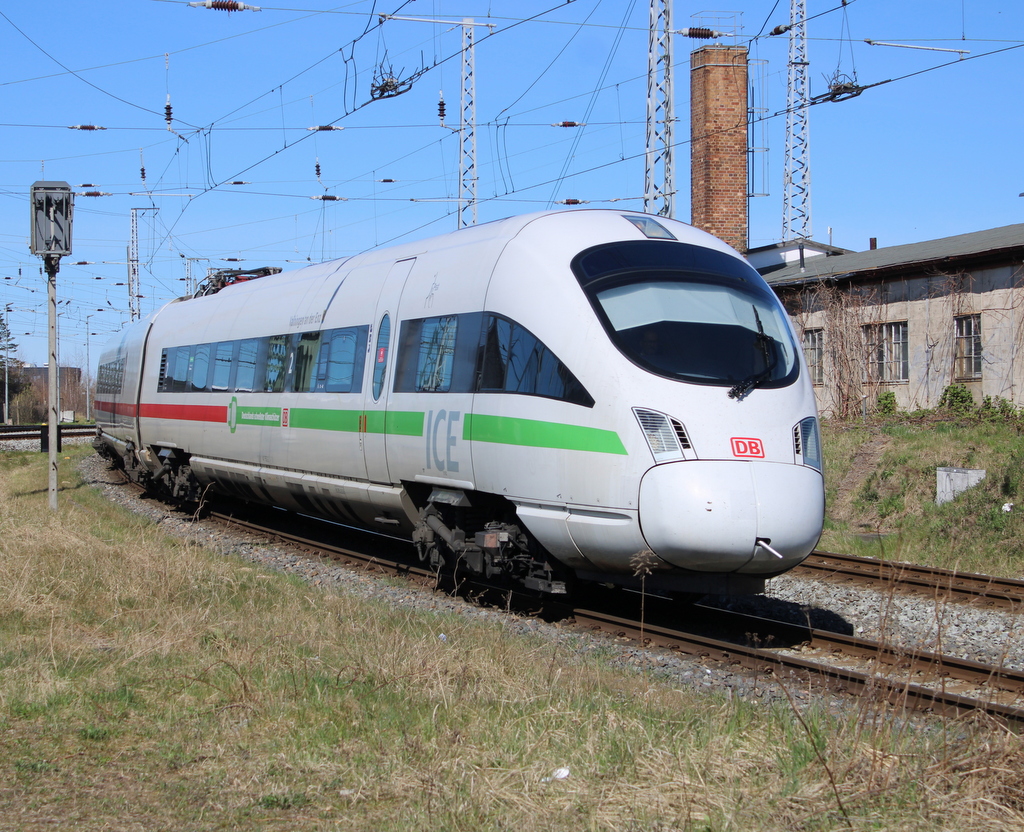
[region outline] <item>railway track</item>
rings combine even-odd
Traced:
[[[545,614],[575,621],[581,628],[606,632],[641,644],[742,667],[780,682],[813,680],[824,687],[856,695],[877,697],[899,707],[950,716],[981,712],[1002,721],[1024,723],[1024,672],[945,655],[903,649],[863,638],[697,605],[698,628],[690,621],[680,621],[678,605],[659,608],[657,599],[648,599],[650,613],[646,622],[638,614],[628,618],[597,609],[545,602]],[[408,576],[424,584],[437,585],[437,577],[431,570],[409,559],[410,545],[397,541],[389,543],[367,536],[372,546],[340,547],[309,531],[323,525],[317,520],[295,529],[285,513],[272,525],[218,511],[209,516],[221,522],[278,539],[324,557],[384,573]],[[525,598],[518,606],[537,608],[537,598]],[[708,630],[733,634],[728,639],[706,634]],[[474,584],[471,590],[478,593],[495,588]],[[623,607],[621,593],[614,606]]]
[[[715,661],[733,664],[786,683],[786,679],[814,680],[827,687],[862,696],[875,696],[896,706],[950,716],[981,712],[1002,721],[1024,723],[1024,673],[949,656],[924,652],[904,651],[883,643],[710,608],[701,608],[702,619],[715,618],[720,626],[739,627],[744,639],[728,640],[616,616],[601,611],[577,609],[572,613],[579,625],[654,646]],[[791,648],[780,650],[755,645],[771,642],[778,634]]]
[[[35,439],[42,441],[48,440],[47,434],[48,430],[47,425],[37,425],[0,425],[0,443],[8,440]],[[93,436],[96,432],[96,427],[91,425],[60,424],[58,428],[60,440],[74,437]]]
[[[808,577],[851,582],[901,590],[922,592],[937,597],[945,597],[984,606],[1024,609],[1024,581],[890,561],[819,551],[815,550],[792,574],[810,573]]]

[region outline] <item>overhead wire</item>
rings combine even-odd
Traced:
[[[203,131],[199,133],[205,146],[208,148],[213,140],[214,133],[230,129],[264,129],[262,128],[235,128],[221,127],[217,122],[213,122],[201,130]],[[218,182],[210,167],[210,154],[205,152],[206,166],[208,173],[208,179],[207,183],[210,187],[206,190],[212,190],[224,185],[226,180],[221,180]],[[507,148],[508,132],[507,128],[510,126],[514,128],[526,125],[511,123],[507,121],[502,125],[495,120],[493,129],[502,131],[502,141],[506,143],[506,150],[503,155],[507,160],[508,155]],[[543,187],[545,183],[535,184],[527,184],[521,187],[517,188],[513,181],[511,189],[507,192],[506,196],[514,196],[520,194],[525,194],[537,187]],[[932,67],[927,69],[895,78],[887,80],[871,86],[875,86],[884,83],[891,83],[895,81],[902,80],[940,67]],[[573,174],[574,177],[588,173],[606,166],[602,165],[595,168],[588,168]],[[623,158],[625,154],[619,153],[620,161],[630,161],[638,158],[639,154],[630,155]],[[444,218],[452,216],[454,212],[450,212],[445,215],[440,220],[436,219],[432,220],[421,227],[428,227],[439,221],[443,221]],[[174,152],[174,157],[180,160],[185,152],[185,149],[179,146]],[[255,164],[234,175],[233,179],[247,172],[261,163],[257,161]],[[432,147],[437,145],[438,141],[432,141],[423,147],[418,148],[415,152],[420,152],[426,148]],[[317,63],[322,63],[337,54],[343,51],[338,49],[337,52],[333,52]],[[485,198],[480,201],[493,201],[502,197],[496,196],[495,197]],[[413,233],[419,229],[412,229],[408,231],[403,232],[401,236]],[[248,105],[243,105],[231,113],[236,113],[243,109]],[[301,196],[297,194],[288,194],[284,196],[293,196],[297,199]],[[523,98],[520,96],[510,107],[518,103]],[[319,211],[324,207],[322,204],[313,210]],[[984,54],[995,54],[1004,50],[997,50],[993,52]],[[277,89],[279,93],[283,85],[279,85]],[[372,31],[373,27],[368,26],[367,31]],[[594,90],[591,90],[589,95],[594,96]],[[345,181],[352,182],[354,178],[350,178]],[[364,102],[361,106],[365,106],[370,102]],[[266,158],[269,159],[276,155],[276,153]],[[289,147],[297,143],[298,142],[292,142]],[[553,182],[556,180],[547,180],[547,182]],[[279,128],[265,128],[268,129],[281,129]],[[1016,46],[1012,46],[1008,48],[1017,48]],[[959,61],[953,61],[952,63],[959,63]],[[984,55],[974,56],[975,57],[981,57]],[[373,167],[380,167],[378,164]],[[940,66],[949,65],[948,63]],[[491,123],[485,123],[486,126]],[[314,146],[317,144],[314,140]],[[449,59],[454,56],[449,56]],[[604,89],[603,84],[601,89]],[[252,101],[259,100],[258,98]],[[338,121],[342,120],[339,117]],[[282,147],[282,150],[287,149]],[[528,110],[524,112],[530,112]],[[353,127],[352,129],[358,129]]]
[[[308,139],[311,134],[307,133],[288,145],[274,150],[255,161],[238,170],[234,174],[219,181],[215,181],[212,186],[204,188],[196,197],[201,196],[219,187],[225,183],[241,176],[276,157],[281,153]],[[371,98],[345,110],[342,115],[327,123],[334,125],[376,101]],[[503,33],[524,23],[532,21],[560,6],[555,6],[524,19],[518,20],[510,26],[498,30]],[[430,67],[426,67],[417,77],[462,54],[462,49],[443,57]],[[343,47],[350,49],[369,32],[374,28],[370,23],[368,18],[368,22],[363,32]],[[182,210],[169,229],[170,233],[186,210],[194,201],[193,198]],[[478,44],[495,36],[499,32],[491,32],[478,39]],[[413,0],[405,0],[399,7],[399,11]],[[374,0],[374,5],[369,17],[376,14],[376,0]],[[237,112],[240,108],[236,108],[232,112]]]
[[[0,16],[26,40],[30,43],[45,56],[75,78],[104,95],[131,107],[159,116],[164,114],[133,102],[104,89],[85,78],[79,73],[68,67],[34,40],[11,20],[4,12],[0,10]]]
[[[548,205],[554,205],[557,194],[557,190],[565,176],[578,148],[587,124],[592,114],[598,97],[602,89],[613,59],[616,54],[621,43],[624,32],[621,27],[616,33],[595,86],[591,92],[590,97],[582,118],[583,126],[576,130],[559,178],[553,186]],[[636,5],[636,0],[631,0],[623,15],[623,24],[629,19]],[[595,13],[600,4],[600,0],[591,13]]]

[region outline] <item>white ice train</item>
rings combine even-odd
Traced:
[[[820,439],[812,386],[785,310],[759,275],[732,249],[708,234],[667,218],[615,210],[580,210],[520,216],[289,272],[227,283],[220,290],[172,301],[116,337],[102,355],[97,388],[98,448],[121,459],[134,478],[194,501],[204,489],[410,537],[423,559],[547,592],[561,592],[573,578],[632,586],[639,584],[637,554],[646,553],[645,586],[675,593],[752,593],[808,556],[822,531],[824,500]]]

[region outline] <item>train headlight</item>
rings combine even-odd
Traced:
[[[685,429],[679,421],[659,412],[641,408],[633,408],[633,412],[638,420],[650,449],[657,463],[686,459],[685,450],[693,450]]]
[[[798,460],[809,466],[821,471],[822,463],[821,442],[818,421],[816,417],[807,417],[799,422],[794,428],[794,449]]]

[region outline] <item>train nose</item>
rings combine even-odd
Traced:
[[[687,461],[656,466],[648,471],[641,481],[639,511],[642,532],[649,548],[664,561],[688,570],[772,575],[795,566],[809,554],[821,535],[824,510],[823,480],[819,471],[805,466],[776,463],[717,461]]]

